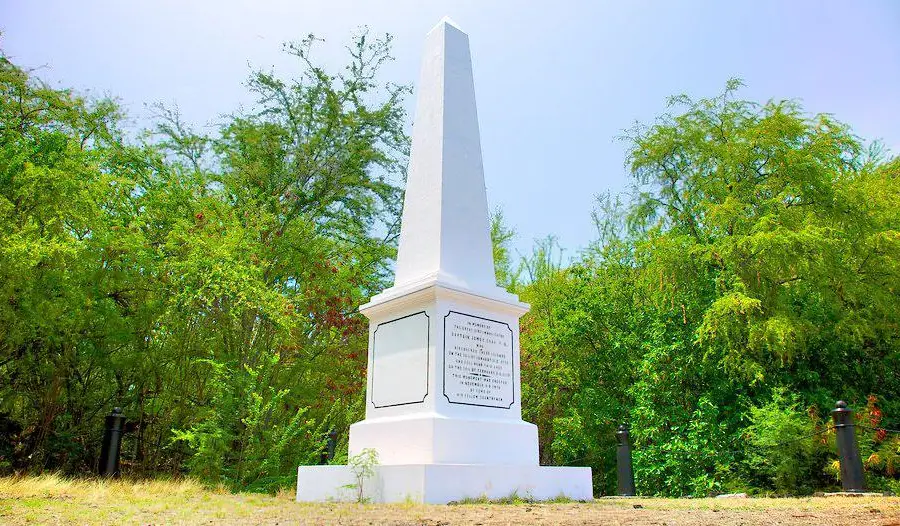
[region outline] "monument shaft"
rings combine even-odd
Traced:
[[[419,82],[411,152],[396,271],[395,286],[400,286],[435,277],[474,290],[495,288],[488,209],[485,188],[472,66],[467,35],[451,24],[444,22],[435,27],[427,36],[422,68]]]

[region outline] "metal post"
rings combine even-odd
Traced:
[[[320,464],[324,465],[334,458],[335,451],[336,447],[337,435],[337,431],[333,429],[329,431],[325,449],[322,452],[320,458]]]
[[[119,459],[122,436],[124,432],[126,418],[122,413],[122,409],[116,406],[110,415],[106,416],[105,421],[105,428],[101,450],[98,471],[100,476],[109,477],[118,477],[120,473]]]
[[[840,473],[843,492],[865,492],[865,482],[862,463],[855,434],[855,428],[852,411],[847,408],[847,403],[843,401],[838,401],[832,415],[835,429],[838,452],[840,460]]]
[[[616,433],[616,437],[618,442],[617,449],[617,468],[618,494],[621,496],[635,496],[636,494],[632,464],[631,447],[629,439],[629,429],[624,425],[620,425]]]

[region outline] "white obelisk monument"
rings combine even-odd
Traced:
[[[466,498],[500,498],[513,494],[542,500],[562,496],[579,500],[592,499],[591,469],[584,467],[541,467],[538,463],[538,434],[536,426],[521,420],[519,318],[530,308],[496,284],[471,61],[467,35],[446,18],[427,34],[420,80],[394,285],[359,308],[370,321],[366,418],[350,427],[349,452],[351,456],[371,447],[379,453],[375,474],[363,482],[363,495],[375,502],[415,501],[439,504]],[[298,471],[297,501],[347,500],[356,498],[357,478],[349,466],[301,466]]]

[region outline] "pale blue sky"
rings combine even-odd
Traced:
[[[3,0],[0,10],[1,47],[21,66],[50,66],[40,74],[54,83],[118,96],[138,123],[147,117],[143,103],[176,101],[188,120],[201,125],[249,100],[243,82],[252,67],[270,67],[289,74],[292,65],[280,51],[282,41],[299,39],[311,32],[328,40],[318,54],[324,63],[337,67],[344,63],[343,47],[356,27],[367,24],[373,32],[394,34],[396,61],[385,70],[387,80],[411,84],[417,79],[424,35],[443,15],[450,15],[471,38],[489,202],[503,207],[509,223],[520,232],[516,247],[527,252],[532,239],[555,233],[570,255],[594,238],[590,215],[597,193],[626,191],[629,183],[624,164],[624,145],[614,138],[637,120],[647,122],[664,110],[666,96],[684,92],[696,97],[716,95],[730,76],[742,77],[747,85],[740,95],[755,100],[798,98],[810,112],[828,112],[848,123],[864,139],[882,139],[894,153],[900,152],[900,1],[744,1],[740,2],[556,1],[342,1],[301,2],[157,1],[152,2]]]

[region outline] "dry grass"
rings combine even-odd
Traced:
[[[328,524],[359,525],[382,524],[435,526],[456,524],[505,525],[545,524],[682,525],[718,524],[751,526],[767,524],[798,525],[803,524],[900,526],[900,498],[710,499],[603,499],[592,503],[552,504],[471,504],[447,506],[417,505],[297,504],[289,491],[274,497],[255,494],[232,494],[221,488],[211,490],[193,481],[142,481],[72,480],[49,475],[37,477],[0,478],[0,524]]]

